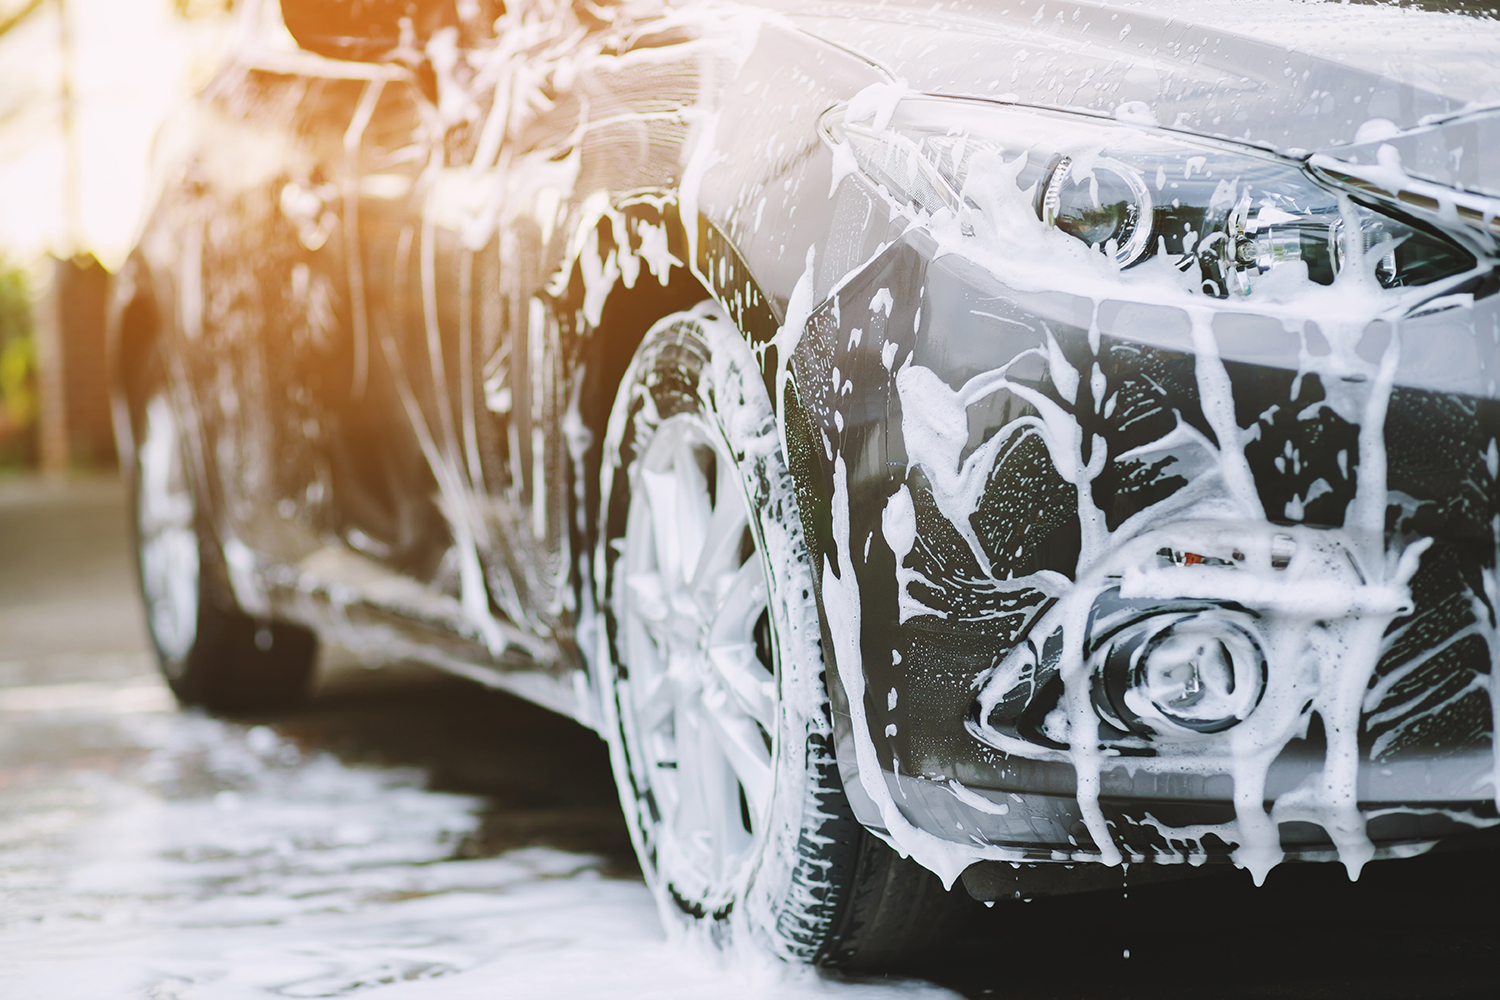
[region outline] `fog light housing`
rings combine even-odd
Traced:
[[[1259,703],[1266,685],[1267,664],[1253,626],[1254,614],[1231,604],[1165,612],[1132,618],[1090,638],[1094,704],[1103,721],[1119,730],[1148,738],[1165,736],[1192,737],[1220,733],[1245,720]]]

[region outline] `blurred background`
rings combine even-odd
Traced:
[[[0,0],[0,478],[37,470],[56,475],[113,467],[114,455],[104,383],[102,327],[106,277],[125,260],[148,200],[152,138],[172,107],[207,81],[229,30],[232,0]]]

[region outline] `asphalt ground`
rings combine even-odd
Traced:
[[[40,929],[71,920],[83,928],[77,944],[56,950],[56,1000],[96,996],[231,996],[229,985],[193,993],[192,983],[230,983],[224,965],[174,953],[178,971],[136,989],[73,985],[74,955],[91,955],[90,929],[142,920],[139,900],[167,896],[91,885],[81,874],[99,867],[83,832],[123,796],[140,792],[232,809],[249,781],[264,797],[268,779],[225,779],[231,750],[274,774],[310,774],[308,761],[334,761],[344,777],[327,785],[328,811],[354,813],[350,798],[420,789],[435,811],[460,818],[409,835],[433,841],[420,851],[381,862],[412,871],[442,861],[443,871],[491,878],[483,864],[519,863],[526,871],[506,888],[588,877],[575,885],[629,926],[651,922],[601,740],[575,724],[508,695],[414,665],[370,671],[335,649],[324,656],[314,696],[304,708],[277,716],[219,721],[175,711],[147,651],[130,565],[120,486],[104,477],[56,484],[30,479],[0,480],[0,997],[8,948],[32,983],[49,968],[35,950]],[[1370,865],[1356,884],[1334,865],[1282,866],[1258,890],[1236,871],[1177,883],[977,908],[965,931],[915,973],[967,996],[1016,998],[1227,997],[1362,998],[1500,996],[1500,857],[1472,850]],[[381,945],[378,974],[345,958],[340,974],[244,995],[343,996],[465,969],[465,959],[414,958]],[[339,891],[331,882],[307,889],[305,864],[266,868],[257,861],[255,897],[301,900]],[[221,886],[246,876],[214,870],[223,854],[198,846],[177,851],[178,880]],[[219,913],[213,955],[264,940]],[[621,960],[559,946],[556,960],[586,982],[579,962]],[[694,967],[690,995],[723,995],[713,975]],[[153,940],[204,919],[201,914],[154,925]],[[512,946],[475,938],[467,955],[477,968],[485,950]],[[291,798],[316,801],[325,785],[303,781]],[[355,831],[339,842],[379,844],[381,834]],[[821,981],[818,990],[864,992],[860,985]],[[745,995],[785,996],[783,987],[763,984]],[[663,981],[689,975],[669,964],[659,968]],[[655,995],[647,967],[643,988],[627,995]],[[496,988],[494,996],[536,995]]]

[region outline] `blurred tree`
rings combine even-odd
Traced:
[[[0,262],[0,468],[34,464],[36,459],[36,428],[37,406],[32,304],[25,270]]]
[[[46,0],[29,0],[18,8],[0,12],[0,38],[20,24],[28,17],[39,9]]]

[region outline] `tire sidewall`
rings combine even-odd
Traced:
[[[195,703],[199,696],[190,667],[203,633],[205,615],[213,614],[203,584],[206,548],[202,540],[201,505],[186,441],[183,435],[182,413],[172,395],[164,351],[154,343],[136,372],[130,406],[132,451],[128,469],[129,522],[137,583],[145,608],[148,637],[164,678],[175,695],[183,702]],[[160,398],[173,411],[175,436],[171,446],[177,449],[193,507],[193,521],[198,542],[197,578],[191,583],[198,595],[193,634],[185,652],[179,655],[164,648],[157,635],[153,620],[152,605],[161,595],[155,594],[145,565],[142,527],[144,476],[143,456],[147,447],[148,415],[151,405]]]
[[[754,356],[740,333],[716,305],[708,303],[660,322],[647,334],[621,385],[606,437],[601,484],[604,522],[596,565],[603,568],[596,598],[603,618],[597,661],[604,723],[623,806],[642,866],[669,930],[705,935],[718,947],[750,945],[787,960],[812,961],[819,955],[832,929],[837,903],[830,878],[827,842],[851,821],[835,805],[843,799],[834,760],[811,562],[775,416]],[[661,424],[682,413],[696,414],[733,456],[766,574],[779,697],[773,751],[774,791],[751,857],[731,882],[707,900],[685,897],[671,879],[671,860],[656,857],[652,825],[634,775],[632,752],[621,726],[620,681],[624,673],[614,578],[636,465]]]
[[[304,700],[316,665],[317,639],[310,630],[290,623],[247,615],[234,599],[222,553],[206,506],[200,442],[187,415],[193,411],[175,392],[165,349],[158,344],[152,346],[133,375],[130,411],[133,448],[128,467],[130,528],[138,586],[145,606],[146,630],[164,679],[180,703],[219,712],[255,712],[290,707]],[[142,467],[148,408],[154,400],[163,399],[173,414],[173,441],[192,508],[190,523],[197,554],[195,578],[189,583],[197,597],[192,636],[181,654],[165,648],[156,632],[152,613],[153,585],[144,563],[142,523],[143,482]]]

